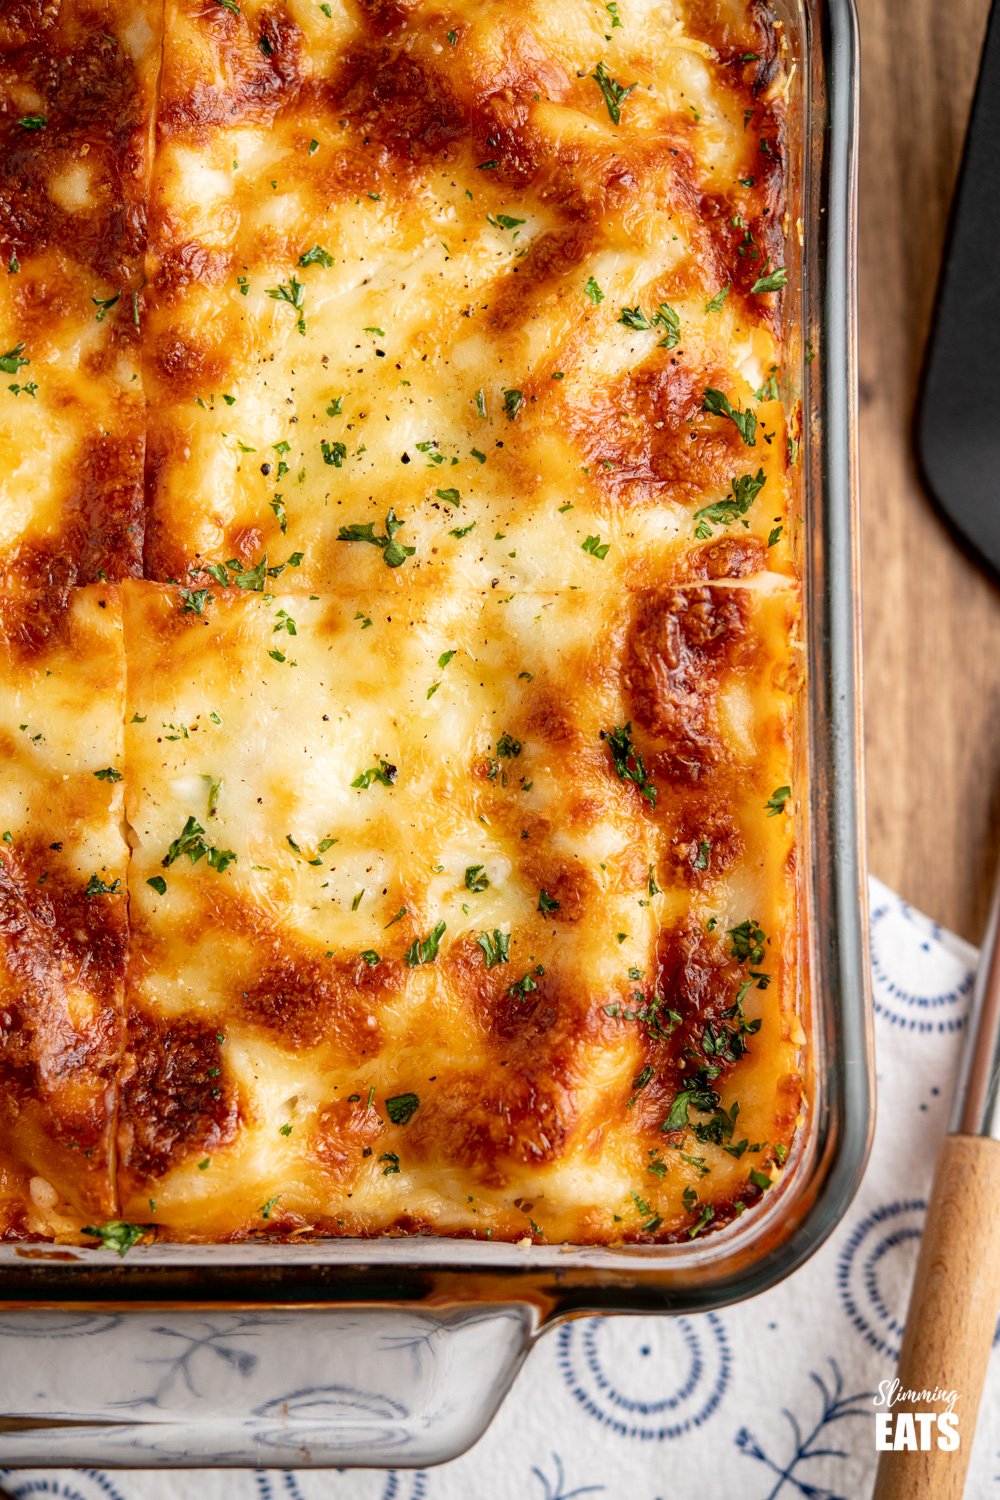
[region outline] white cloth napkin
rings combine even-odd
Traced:
[[[490,1430],[465,1457],[429,1471],[198,1471],[186,1473],[0,1470],[0,1483],[18,1500],[47,1494],[77,1500],[164,1500],[194,1493],[201,1500],[545,1500],[598,1496],[618,1500],[860,1500],[869,1493],[876,1462],[874,1392],[894,1371],[936,1148],[946,1125],[957,1052],[971,990],[975,951],[872,881],[872,938],[879,1100],[874,1150],[863,1184],[842,1226],[803,1269],[770,1292],[734,1308],[695,1317],[595,1318],[571,1322],[546,1336],[534,1350]],[[969,1497],[1000,1496],[1000,1359],[996,1346],[970,1467]]]

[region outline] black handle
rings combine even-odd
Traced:
[[[917,421],[917,447],[926,480],[945,514],[1000,577],[1000,231],[1000,6],[994,3],[991,11],[942,270]],[[911,225],[914,236],[921,234],[919,219]]]

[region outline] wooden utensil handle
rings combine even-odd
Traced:
[[[927,1450],[886,1451],[880,1455],[873,1500],[962,1500],[974,1429],[1000,1304],[1000,1142],[984,1137],[948,1135],[939,1155],[908,1313],[898,1372],[899,1391],[957,1391],[953,1410],[958,1418],[959,1447],[952,1452],[938,1447],[938,1428],[933,1427]],[[946,1401],[901,1400],[895,1411],[942,1413],[947,1408]]]

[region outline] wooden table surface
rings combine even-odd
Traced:
[[[992,874],[1000,849],[1000,591],[963,555],[922,492],[911,452],[912,414],[950,204],[990,0],[864,0],[858,0],[862,35],[862,101],[859,294],[861,507],[869,858],[872,871],[932,916],[977,942],[982,936]],[[1000,246],[996,263],[983,265],[984,276],[1000,274]]]

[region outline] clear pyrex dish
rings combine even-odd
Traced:
[[[847,1208],[866,1161],[872,1125],[872,1079],[861,793],[855,461],[854,194],[856,139],[856,23],[852,0],[776,0],[790,51],[788,266],[786,369],[790,399],[802,398],[801,461],[805,516],[801,547],[805,600],[807,679],[801,891],[807,936],[803,954],[811,1051],[806,1115],[794,1157],[763,1205],[718,1233],[686,1244],[613,1248],[506,1244],[442,1239],[325,1240],[299,1244],[139,1245],[122,1261],[98,1249],[1,1245],[0,1255],[0,1465],[428,1465],[462,1452],[486,1427],[535,1337],[561,1319],[586,1312],[694,1313],[752,1296],[793,1272],[829,1234]],[[219,1352],[208,1375],[193,1376],[192,1354],[208,1346]]]

